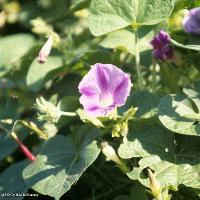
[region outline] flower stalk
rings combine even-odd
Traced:
[[[136,27],[134,28],[135,32],[135,63],[137,74],[140,87],[141,90],[145,89],[144,88],[143,80],[140,64],[140,54],[138,44],[138,27]]]
[[[71,117],[76,116],[77,116],[77,113],[75,112],[70,112],[60,111],[60,114],[63,116],[73,116]]]

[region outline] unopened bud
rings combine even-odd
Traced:
[[[150,183],[150,187],[152,194],[155,198],[157,198],[161,196],[162,189],[159,183],[156,179],[155,176],[150,169],[146,169],[148,170],[148,175]]]
[[[112,146],[109,145],[108,142],[102,142],[101,145],[103,154],[106,156],[107,160],[110,160],[116,163],[121,170],[125,173],[129,172],[130,171],[128,167],[117,155],[115,151]]]
[[[111,160],[120,165],[121,163],[121,161],[117,155],[113,147],[108,144],[108,142],[102,142],[101,145],[103,154],[106,156],[107,160]]]
[[[28,149],[20,140],[14,132],[11,133],[12,136],[15,140],[17,144],[18,144],[22,151],[25,155],[30,161],[35,161],[36,159],[36,158]]]
[[[30,161],[35,161],[36,159],[36,158],[29,150],[18,138],[16,141],[25,155]]]
[[[38,56],[38,62],[40,63],[44,63],[46,62],[49,55],[51,51],[52,45],[52,37],[50,36],[44,45],[41,49]]]

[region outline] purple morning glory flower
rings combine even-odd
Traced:
[[[174,54],[174,50],[172,46],[170,44],[170,36],[165,32],[161,30],[153,39],[150,43],[152,45],[153,49],[153,56],[157,59],[164,61],[172,58]]]
[[[89,72],[85,75],[79,84],[78,88],[80,93],[82,94],[80,98],[80,102],[83,106],[85,111],[90,115],[97,117],[101,116],[105,116],[114,110],[116,107],[124,105],[128,96],[129,96],[131,88],[131,81],[129,75],[123,72],[122,70],[111,64],[104,64],[98,63],[93,65]]]
[[[195,8],[188,11],[184,18],[182,23],[183,23],[184,30],[188,33],[200,34],[200,7],[196,8]]]

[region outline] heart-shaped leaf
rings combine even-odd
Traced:
[[[34,91],[37,91],[41,89],[46,81],[47,81],[47,75],[54,70],[61,68],[64,64],[63,63],[62,55],[58,54],[59,53],[55,54],[52,53],[51,57],[50,55],[46,62],[42,64],[38,62],[38,60],[36,57],[35,59],[32,63],[28,71],[26,79],[27,84],[30,89]]]
[[[51,196],[58,199],[66,192],[71,188],[72,184],[76,182],[85,170],[94,162],[98,155],[100,151],[94,138],[98,135],[99,131],[95,129],[85,134],[85,138],[81,142],[81,144],[75,146],[69,138],[60,135],[53,137],[46,142],[40,153],[37,157],[37,160],[28,166],[23,172],[23,176],[27,185],[42,194]]]
[[[194,110],[194,106],[198,107],[199,105],[195,104],[195,102],[188,98],[184,95],[167,95],[161,99],[159,107],[159,118],[163,125],[170,130],[175,132],[178,133],[188,135],[194,135],[199,136],[200,134],[200,126],[198,122],[200,119],[200,114],[198,113]]]
[[[120,147],[118,151],[119,155],[123,158],[142,157],[142,158],[139,162],[139,167],[135,167],[131,172],[127,174],[129,178],[134,180],[138,180],[146,186],[149,186],[149,182],[147,178],[144,177],[143,170],[148,167],[152,169],[155,173],[156,178],[162,186],[171,185],[175,187],[181,184],[183,184],[189,187],[200,189],[200,179],[199,175],[200,171],[200,148],[199,150],[200,139],[195,137],[178,135],[175,135],[164,128],[159,126],[145,126],[147,127],[140,128],[130,132],[124,140],[124,143]]]
[[[193,103],[194,101],[197,108],[197,112],[199,112],[200,114],[200,82],[195,82],[194,84],[183,89],[183,91],[191,100],[192,98]]]
[[[29,34],[13,34],[15,35],[11,35],[1,38],[0,41],[0,77],[4,76],[7,72],[8,73],[11,68],[19,66],[22,58],[29,52],[35,45],[35,40],[33,36]]]
[[[93,35],[98,36],[120,29],[124,28],[130,25],[151,25],[156,24],[165,19],[170,15],[173,9],[174,5],[174,0],[129,0],[92,0],[90,5],[89,28]]]
[[[100,45],[106,48],[121,49],[135,55],[135,47],[134,43],[135,39],[135,33],[132,31],[130,31],[125,29],[123,30],[118,30],[109,34],[101,41]],[[149,41],[153,38],[154,34],[153,27],[151,26],[144,26],[146,27],[141,27],[138,31],[138,47],[140,50],[140,52],[149,50],[152,48]]]
[[[160,98],[157,96],[151,93],[144,91],[142,92],[137,92],[132,94],[128,99],[125,106],[119,108],[120,112],[124,112],[128,110],[129,108],[133,107],[137,107],[138,109],[135,116],[134,117],[138,119],[145,119],[153,117],[158,114],[158,107]]]

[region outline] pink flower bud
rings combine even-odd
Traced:
[[[44,45],[41,49],[38,55],[38,62],[41,63],[45,63],[50,53],[52,46],[52,40],[51,36],[50,36]]]
[[[35,161],[36,159],[36,158],[28,149],[17,137],[16,141],[25,155],[30,161]]]

